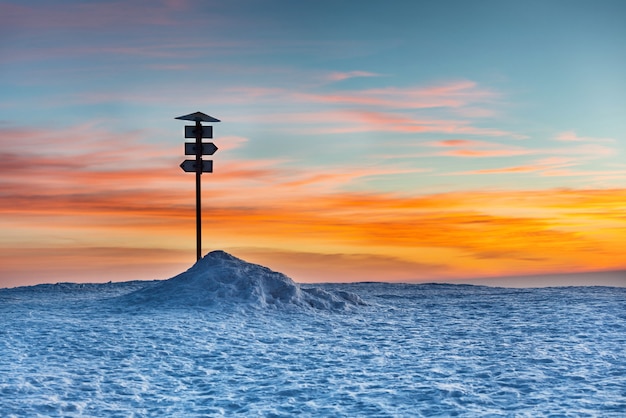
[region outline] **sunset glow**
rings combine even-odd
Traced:
[[[370,1],[358,9],[331,2],[200,2],[196,1],[120,2],[33,1],[0,3],[0,156],[0,287],[60,281],[92,282],[170,278],[195,262],[194,176],[182,172],[184,123],[173,118],[199,110],[223,120],[214,126],[214,173],[203,175],[204,252],[221,249],[288,274],[297,281],[432,281],[464,278],[626,269],[626,164],[624,160],[626,135],[625,28],[626,6],[620,1],[531,2],[527,5],[504,2],[392,2],[385,7]]]

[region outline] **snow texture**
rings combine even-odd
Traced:
[[[622,417],[626,408],[626,288],[574,287],[532,289],[510,289],[462,285],[414,285],[377,283],[298,285],[283,275],[242,261],[219,251],[208,255],[186,272],[167,281],[88,284],[65,283],[0,290],[0,417],[73,416],[102,417],[195,416],[374,416],[378,417],[461,416],[583,416]]]
[[[213,251],[205,256],[184,273],[150,287],[134,292],[125,298],[129,304],[141,304],[155,306],[173,306],[194,305],[205,306],[243,304],[252,307],[309,307],[321,309],[343,309],[364,303],[357,295],[342,291],[329,292],[321,288],[303,288],[285,275],[262,266],[246,262],[222,251]]]

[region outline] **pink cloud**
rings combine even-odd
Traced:
[[[583,139],[578,137],[573,131],[566,131],[568,132],[563,132],[559,134],[555,137],[556,140],[563,141],[582,141]]]
[[[380,74],[364,71],[351,71],[347,72],[334,72],[328,75],[327,79],[334,82],[338,81],[342,81],[347,79],[361,77],[379,77]]]
[[[496,97],[496,93],[483,89],[479,89],[475,83],[470,81],[463,81],[428,87],[410,87],[404,88],[392,87],[324,94],[308,94],[304,96],[313,101],[371,106],[371,105],[393,108],[411,108],[415,109],[424,108],[449,107],[456,108],[475,102],[490,100]]]
[[[187,8],[184,0],[169,0],[162,2],[140,1],[129,2],[125,1],[97,2],[82,3],[71,5],[45,4],[39,4],[35,7],[24,6],[4,3],[0,5],[0,24],[5,27],[27,27],[41,29],[60,28],[64,29],[71,28],[118,28],[122,26],[133,26],[145,24],[154,25],[172,25],[178,23],[174,13]]]
[[[512,132],[496,128],[475,126],[470,120],[445,118],[417,118],[405,112],[396,111],[402,108],[430,108],[434,107],[453,108],[465,105],[473,100],[488,99],[496,95],[491,92],[479,89],[474,82],[458,82],[440,86],[403,89],[396,87],[345,92],[326,93],[322,94],[282,88],[248,87],[229,88],[219,92],[213,92],[212,96],[218,95],[221,103],[248,103],[252,101],[259,104],[264,102],[290,104],[294,107],[304,103],[319,102],[349,105],[352,109],[342,106],[334,110],[313,110],[306,113],[301,112],[276,114],[248,114],[238,117],[240,121],[260,123],[280,123],[282,129],[295,130],[285,124],[315,124],[312,128],[307,127],[307,133],[341,133],[364,132],[444,133],[454,135],[508,136],[514,138],[523,138],[523,136]],[[80,102],[96,103],[123,100],[127,102],[150,103],[168,103],[180,93],[175,90],[160,90],[156,92],[103,92],[86,94],[78,98]],[[205,93],[200,91],[196,100],[202,100]]]
[[[356,131],[366,131],[370,130],[375,131],[400,132],[412,133],[427,132],[434,132],[452,134],[460,134],[494,136],[517,136],[514,133],[497,129],[476,127],[472,125],[468,121],[456,120],[434,119],[416,119],[400,114],[369,111],[344,112],[345,114],[352,114]]]
[[[570,156],[566,157],[560,156],[541,158],[534,161],[530,164],[490,169],[484,169],[451,173],[452,174],[489,174],[512,173],[539,172],[541,176],[549,177],[566,176],[587,176],[591,177],[608,176],[621,176],[626,174],[626,170],[574,170],[566,167],[578,166],[586,162],[590,159],[578,149],[572,152],[575,157]],[[547,154],[556,153],[556,150],[526,150],[525,154]],[[459,155],[462,156],[475,156],[471,155]],[[591,159],[597,157],[592,155]],[[604,149],[600,152],[606,152]],[[576,155],[583,154],[579,157]]]
[[[598,158],[614,155],[617,151],[612,148],[595,144],[583,144],[566,148],[548,149],[538,148],[534,149],[518,147],[483,141],[476,141],[453,139],[426,143],[425,145],[436,147],[454,148],[453,149],[436,153],[434,155],[458,157],[471,157],[475,158],[494,157],[505,157],[529,155],[554,155],[552,156],[537,160],[531,165],[469,171],[464,174],[486,174],[508,172],[523,172],[553,170],[568,166],[577,165]]]
[[[202,51],[209,49],[215,54],[228,51],[249,49],[255,47],[254,42],[235,41],[227,40],[188,42],[184,43],[175,41],[153,44],[147,41],[133,39],[125,40],[123,44],[117,45],[109,45],[91,44],[87,46],[79,45],[48,47],[44,49],[23,49],[17,50],[9,56],[5,55],[1,57],[3,61],[15,61],[30,60],[43,61],[49,59],[70,58],[82,56],[118,56],[159,58],[179,61],[174,64],[150,64],[145,67],[160,70],[181,70],[186,67],[195,69],[202,68],[218,68],[223,71],[244,73],[254,71],[247,67],[214,63],[188,65],[179,63],[184,62],[202,55]],[[143,62],[136,65],[145,65]]]
[[[60,154],[75,154],[89,151],[105,152],[112,149],[119,149],[130,152],[130,147],[135,146],[142,135],[140,131],[128,132],[120,135],[102,128],[103,123],[99,121],[89,121],[74,126],[58,128],[51,127],[46,129],[32,128],[8,128],[0,129],[0,144],[5,151],[30,152]]]
[[[427,145],[436,146],[448,147],[469,146],[479,146],[490,145],[492,144],[480,141],[457,139],[448,139],[450,140],[445,140],[433,142],[428,143]]]
[[[546,150],[546,153],[553,154],[570,155],[575,155],[580,156],[585,159],[600,157],[604,157],[614,155],[618,152],[616,149],[602,145],[594,144],[580,144],[582,145],[570,146],[565,148],[561,148]]]
[[[562,157],[559,156],[555,157],[549,157],[537,160],[536,162],[541,165],[548,166],[565,166],[574,165],[579,163],[579,161],[570,157]]]
[[[580,142],[584,141],[591,142],[615,142],[615,140],[610,138],[586,137],[578,136],[575,131],[566,131],[560,133],[556,135],[555,139],[558,141],[573,142]]]
[[[229,93],[246,96],[241,99],[247,99],[251,97],[257,100],[285,101],[294,102],[314,102],[366,106],[373,106],[394,109],[449,108],[456,108],[471,105],[477,102],[490,102],[499,96],[498,94],[488,90],[479,88],[476,83],[467,81],[449,83],[430,87],[392,87],[358,90],[343,90],[325,93],[298,90],[250,87],[244,87],[229,89]],[[360,72],[348,72],[346,73],[333,73],[329,78],[333,80],[341,80],[357,76],[364,77],[380,76],[374,73]]]
[[[515,138],[521,137],[512,132],[490,128],[483,128],[472,125],[469,121],[457,120],[414,118],[401,113],[360,110],[337,110],[335,111],[315,111],[304,113],[286,113],[263,115],[258,115],[257,123],[263,123],[301,125],[305,124],[312,125],[305,128],[299,125],[296,129],[292,126],[276,129],[285,129],[291,132],[301,132],[304,128],[308,134],[327,134],[369,132],[432,133],[460,134],[467,135],[498,136],[507,136]]]
[[[20,189],[29,190],[34,194],[55,194],[106,193],[113,189],[122,190],[135,187],[147,188],[179,181],[172,175],[177,172],[172,158],[177,154],[172,147],[147,146],[142,143],[143,137],[142,132],[124,133],[120,134],[106,131],[91,122],[67,128],[42,130],[32,129],[0,129],[0,147],[5,150],[2,154],[4,164],[0,165],[0,173],[4,181],[3,190],[10,190],[14,193],[21,193]],[[172,164],[172,170],[162,170],[162,166]],[[180,146],[176,149],[181,152]]]

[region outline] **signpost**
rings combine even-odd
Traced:
[[[185,126],[185,138],[194,138],[196,137],[195,126],[191,126],[187,125],[189,126]],[[212,138],[212,126],[202,126],[202,138]]]
[[[202,143],[201,148],[202,146],[202,155],[212,155],[216,152],[218,148],[212,143]],[[185,155],[196,155],[197,151],[196,150],[196,144],[195,142],[193,143],[185,143]]]
[[[179,166],[186,172],[197,172],[197,161],[188,159],[183,161]],[[213,167],[212,160],[202,160],[201,162],[202,172],[206,172],[211,173]]]
[[[194,113],[174,118],[180,120],[194,121],[195,125],[189,126],[185,126],[185,138],[195,138],[196,141],[192,143],[185,143],[185,155],[196,155],[195,160],[188,159],[183,161],[180,166],[185,172],[196,172],[196,234],[197,260],[201,260],[202,254],[201,215],[201,176],[202,172],[213,173],[213,160],[202,160],[202,155],[212,155],[218,150],[217,146],[210,142],[206,143],[202,142],[202,138],[213,138],[213,132],[212,126],[203,126],[200,122],[221,122],[217,119],[201,112]]]

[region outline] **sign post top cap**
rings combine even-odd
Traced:
[[[201,112],[197,112],[178,117],[174,119],[193,121],[208,122],[220,122],[220,120],[208,115]]]

